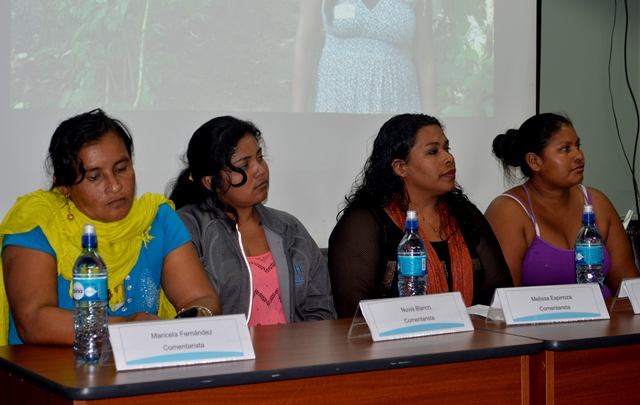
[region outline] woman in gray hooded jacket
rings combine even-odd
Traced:
[[[175,203],[179,214],[192,236],[196,249],[214,287],[220,296],[223,314],[244,313],[250,326],[336,318],[326,261],[316,244],[302,224],[290,214],[266,207],[262,203],[268,197],[269,179],[269,168],[263,157],[261,132],[250,122],[227,116],[214,118],[202,125],[192,136],[184,160],[186,166],[174,182],[169,196]]]

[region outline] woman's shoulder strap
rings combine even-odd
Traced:
[[[585,186],[583,184],[579,184],[578,186],[582,192],[585,203],[586,204],[592,204],[592,198],[590,190]]]
[[[540,231],[534,215],[533,212],[530,199],[529,200],[530,211],[528,210],[527,209],[523,202],[516,196],[512,194],[508,193],[505,192],[500,195],[508,197],[516,201],[523,209],[532,222],[534,226],[536,233],[536,235],[540,236]],[[526,187],[525,188],[523,184],[523,187],[528,198],[529,198],[529,196]]]

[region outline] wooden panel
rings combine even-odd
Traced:
[[[475,328],[542,340],[546,350],[543,356],[543,361],[533,360],[540,356],[531,356],[529,361],[535,361],[543,367],[544,373],[542,381],[537,380],[536,367],[531,366],[530,385],[533,391],[536,386],[539,393],[532,391],[530,397],[533,403],[564,404],[595,404],[640,403],[640,378],[637,374],[640,370],[640,316],[634,314],[628,301],[618,299],[614,309],[609,308],[610,320],[529,325],[506,326],[503,322],[487,322],[473,318]],[[614,301],[608,297],[605,301],[609,307]]]
[[[123,404],[175,405],[177,403],[206,403],[235,404],[239,403],[286,404],[326,403],[373,404],[377,403],[392,404],[398,401],[416,401],[416,403],[439,403],[510,404],[529,403],[522,398],[522,383],[528,384],[528,379],[522,376],[522,359],[528,359],[525,356],[430,366],[403,368],[393,370],[379,371],[247,385],[139,396],[135,397],[90,401],[85,402],[92,405]]]
[[[576,404],[581,405],[593,403],[613,404],[632,403],[638,403],[640,399],[640,344],[585,350],[581,350],[562,352],[548,352],[553,359],[553,379],[548,383],[553,385],[555,404]]]
[[[30,405],[34,404],[43,405],[57,405],[70,404],[73,402],[54,395],[42,389],[0,369],[0,403],[13,405],[21,404]]]
[[[523,382],[523,403],[528,403],[533,405],[544,404],[546,400],[545,377],[545,370],[546,366],[545,362],[544,353],[531,356],[523,356],[523,370],[522,374]]]

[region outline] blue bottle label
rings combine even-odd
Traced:
[[[596,246],[576,246],[575,251],[575,263],[581,265],[598,265],[603,263],[603,248],[601,244]]]
[[[425,276],[427,267],[426,255],[419,255],[415,256],[398,256],[398,276]]]
[[[91,302],[98,301],[104,301],[108,300],[108,296],[107,277],[101,277],[97,278],[73,278],[73,299],[77,301]]]

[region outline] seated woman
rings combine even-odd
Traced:
[[[221,296],[223,314],[244,313],[250,326],[336,318],[326,262],[315,242],[301,223],[290,214],[263,206],[262,202],[267,199],[269,186],[269,169],[263,155],[261,133],[252,123],[228,116],[213,118],[201,126],[192,136],[184,159],[186,167],[174,182],[170,197],[176,204],[180,216],[191,233],[196,249],[212,283]]]
[[[456,182],[455,161],[449,150],[449,141],[443,132],[442,126],[436,118],[420,114],[406,114],[393,117],[382,126],[374,142],[373,150],[356,182],[329,240],[329,267],[338,317],[353,317],[360,300],[398,296],[396,260],[398,245],[404,234],[404,224],[407,210],[417,210],[420,234],[427,246],[427,294],[460,291],[466,305],[490,303],[495,288],[513,286],[511,276],[496,239],[488,223],[480,211],[470,202]]]
[[[622,278],[638,276],[628,239],[616,210],[606,196],[599,191],[582,185],[585,161],[583,153],[580,149],[580,140],[570,120],[566,117],[551,113],[546,113],[533,116],[524,122],[519,129],[511,129],[495,138],[493,142],[493,153],[502,163],[505,175],[511,180],[515,179],[514,169],[519,168],[526,181],[521,185],[511,189],[494,199],[486,211],[486,215],[500,243],[516,286],[571,284],[576,282],[574,246],[576,237],[582,225],[583,206],[590,203],[594,207],[596,223],[604,242],[604,264],[605,284],[602,288],[603,296],[608,297],[620,287]]]
[[[174,307],[179,309],[198,308],[199,315],[220,314],[220,303],[217,294],[207,279],[187,231],[167,199],[160,195],[146,194],[139,199],[135,198],[135,175],[132,162],[133,144],[128,128],[98,109],[68,119],[59,125],[50,142],[48,159],[53,173],[53,185],[50,191],[37,191],[19,198],[0,226],[4,288],[0,283],[0,345],[13,344],[27,343],[72,345],[74,341],[73,301],[70,292],[72,267],[81,250],[81,238],[84,224],[93,223],[100,243],[98,249],[108,268],[109,310],[109,323],[173,318],[176,314]]]

